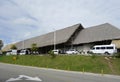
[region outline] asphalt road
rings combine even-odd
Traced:
[[[26,66],[13,65],[9,64],[0,63],[0,82],[120,82],[120,76],[108,75],[103,75],[103,76],[100,74],[85,73],[77,72],[65,71],[59,70],[49,69],[41,68]]]

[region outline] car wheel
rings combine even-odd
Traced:
[[[110,55],[111,54],[107,52],[103,53],[106,55]]]

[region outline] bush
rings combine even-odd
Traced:
[[[93,52],[89,51],[86,53],[91,54],[95,54]]]
[[[53,58],[57,57],[56,56],[52,50],[51,50],[47,53]]]
[[[115,55],[117,56],[115,57],[120,58],[120,52]]]
[[[5,55],[7,53],[4,51],[2,51],[2,55]]]

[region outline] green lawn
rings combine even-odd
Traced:
[[[0,62],[8,63],[17,64],[31,66],[41,67],[50,68],[58,69],[67,70],[78,71],[82,71],[84,70],[86,72],[101,73],[101,70],[103,70],[105,74],[113,74],[120,75],[120,59],[118,58],[115,59],[111,58],[110,60],[111,64],[109,65],[107,60],[104,60],[106,59],[102,56],[94,56],[96,57],[88,56],[73,55],[69,56],[57,56],[57,57],[53,59],[48,56],[31,55],[25,55],[23,56],[18,56],[20,57],[16,60],[13,60],[13,57],[15,56],[0,56]]]

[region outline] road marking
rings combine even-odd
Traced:
[[[42,81],[40,78],[36,77],[32,77],[24,75],[19,75],[19,77],[15,78],[11,78],[6,81],[6,82],[10,82],[15,81],[24,80],[21,78],[25,78],[25,80],[36,81],[40,81],[38,82]]]

